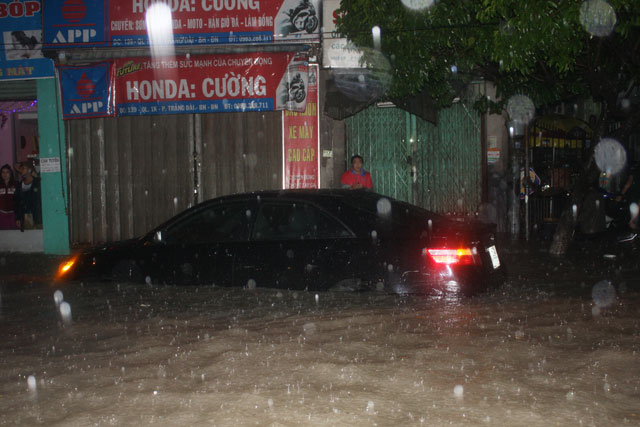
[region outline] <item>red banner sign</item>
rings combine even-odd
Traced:
[[[288,111],[283,111],[283,122],[284,188],[319,188],[319,127],[318,104],[318,65],[309,65],[309,79],[306,108],[302,112]]]
[[[288,52],[182,56],[162,59],[144,58],[129,58],[117,59],[105,64],[109,71],[101,74],[96,72],[96,67],[60,67],[64,110],[64,118],[80,118],[90,116],[168,114],[248,111],[289,110],[304,111],[307,102],[308,66],[306,55]]]
[[[148,46],[154,42],[152,35],[159,29],[168,30],[175,45],[193,45],[263,43],[286,41],[320,42],[320,0],[79,0],[47,0],[44,4],[44,42],[46,47],[135,46]]]

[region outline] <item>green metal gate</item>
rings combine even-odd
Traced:
[[[482,163],[481,122],[480,115],[470,107],[460,103],[439,112],[439,123],[438,127],[398,108],[381,108],[373,106],[347,119],[347,157],[357,153],[364,157],[366,169],[371,172],[375,191],[441,213],[465,214],[475,212],[482,202]]]

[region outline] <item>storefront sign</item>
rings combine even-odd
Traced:
[[[60,172],[60,157],[50,157],[48,158],[40,158],[40,173],[51,173]]]
[[[148,46],[146,14],[150,7],[159,4],[165,5],[171,13],[170,18],[174,43],[178,45],[268,43],[276,41],[290,41],[319,42],[320,26],[320,0],[164,0],[160,1],[144,0],[47,0],[44,5],[44,38],[46,47],[119,46]],[[151,19],[152,24],[159,21]]]
[[[64,119],[98,116],[111,116],[251,111],[288,110],[304,111],[307,102],[308,70],[307,57],[302,54],[286,52],[214,55],[181,56],[160,60],[148,58],[124,58],[88,67],[60,67],[64,112]]]
[[[362,51],[357,48],[353,43],[340,35],[336,29],[336,19],[338,15],[338,10],[340,6],[340,0],[324,0],[323,5],[323,21],[324,27],[323,50],[323,67],[328,68],[361,68],[360,60],[362,56]]]
[[[310,65],[309,72],[308,100],[304,112],[283,111],[283,119],[284,188],[319,188],[319,132],[318,99],[318,65]]]
[[[41,2],[34,0],[0,0],[0,33],[2,37],[2,48],[0,52],[0,80],[11,79],[29,79],[47,77],[52,77],[54,73],[53,61],[43,57],[41,50],[42,45]]]

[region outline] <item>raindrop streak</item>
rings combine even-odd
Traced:
[[[161,57],[172,56],[175,54],[174,43],[172,16],[170,7],[166,4],[162,3],[154,3],[146,10],[145,18],[150,48],[153,57]]]
[[[253,279],[249,279],[247,283],[247,288],[250,289],[256,289],[257,284],[255,280]]]
[[[378,50],[381,48],[381,31],[380,27],[376,25],[372,28],[372,32],[374,48]]]
[[[34,393],[36,393],[37,389],[36,379],[33,375],[29,375],[27,379],[27,384],[29,392]]]
[[[64,301],[63,294],[60,290],[56,290],[54,293],[54,301],[57,307],[58,305],[58,308],[63,301]]]
[[[60,305],[59,309],[62,319],[65,324],[70,324],[72,320],[71,309],[69,303],[63,301]]]
[[[635,219],[638,215],[640,209],[637,203],[631,203],[629,207],[631,218],[631,219]]]
[[[605,37],[611,34],[617,22],[615,11],[612,6],[603,0],[588,0],[583,2],[580,8],[580,22],[587,32],[594,36],[601,37]]]
[[[319,298],[320,300],[319,294],[315,294],[315,300],[316,304],[319,304]]]
[[[573,204],[572,207],[572,212],[574,220],[576,220],[577,219],[578,209],[576,204]]]
[[[610,138],[604,138],[596,146],[594,150],[594,155],[598,168],[609,175],[614,175],[620,172],[625,166],[627,162],[627,153],[623,146],[617,140]]]

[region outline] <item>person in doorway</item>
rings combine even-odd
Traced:
[[[9,164],[4,164],[1,169],[0,190],[0,229],[4,230],[15,229],[19,227],[15,214],[16,206],[16,191],[17,184],[12,170]]]
[[[33,228],[40,228],[42,223],[41,204],[40,180],[31,162],[20,162],[14,167],[20,176],[20,182],[17,186],[16,197],[17,199],[16,212],[17,223],[21,230]]]
[[[342,188],[356,190],[361,189],[368,190],[372,190],[373,186],[371,176],[363,167],[363,158],[359,155],[355,154],[351,159],[352,168],[344,172],[340,180]]]

